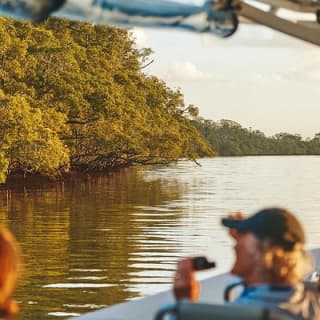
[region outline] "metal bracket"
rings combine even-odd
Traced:
[[[263,11],[255,7],[244,2],[240,2],[240,8],[237,13],[238,15],[260,24],[264,25],[289,35],[300,39],[314,44],[320,46],[320,25],[316,21],[316,16],[314,22],[301,22],[303,21],[296,22],[284,19],[276,15],[273,10],[269,11]],[[316,13],[318,9],[314,9],[312,12]],[[305,8],[304,12],[311,12]],[[270,1],[265,1],[266,3],[272,5],[267,2],[272,2]]]

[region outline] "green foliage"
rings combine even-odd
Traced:
[[[261,131],[244,128],[239,124],[230,120],[222,120],[218,122],[198,118],[193,121],[194,126],[198,129],[207,140],[212,148],[217,151],[219,155],[224,156],[258,155],[320,155],[320,133],[316,134],[313,139],[309,139],[303,140],[301,136],[296,134],[283,133],[279,133],[271,137],[266,137]]]
[[[52,110],[43,110],[36,108],[32,108],[26,99],[20,95],[13,96],[5,95],[0,93],[0,140],[2,141],[0,149],[1,160],[0,171],[1,182],[4,182],[6,173],[20,171],[25,172],[37,172],[43,174],[53,174],[60,170],[67,170],[69,165],[69,159],[68,150],[59,138],[59,133],[64,126],[65,119],[66,118]]]
[[[182,157],[193,158],[203,155],[213,155],[213,152],[200,134],[191,124],[186,116],[198,114],[195,106],[185,106],[181,92],[172,90],[162,81],[152,76],[147,76],[141,71],[149,60],[150,49],[137,50],[127,31],[118,29],[65,20],[49,19],[41,25],[35,26],[29,23],[19,22],[0,18],[0,37],[2,44],[0,50],[0,136],[2,143],[0,150],[0,182],[4,181],[7,174],[18,173],[38,173],[46,175],[59,175],[71,167],[89,170],[102,170],[139,163],[165,163]]]

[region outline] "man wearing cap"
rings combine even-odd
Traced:
[[[222,220],[222,224],[229,229],[229,234],[234,240],[235,261],[230,273],[241,278],[245,287],[243,293],[232,302],[237,304],[286,310],[297,319],[320,319],[320,306],[318,292],[305,286],[302,279],[311,271],[312,261],[310,257],[304,250],[305,236],[302,226],[293,214],[283,208],[269,208],[260,211],[246,219],[241,213],[234,214]],[[176,299],[189,299],[194,301],[198,300],[200,289],[199,283],[195,278],[192,263],[192,258],[187,258],[178,262],[173,291]]]

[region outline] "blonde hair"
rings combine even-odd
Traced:
[[[16,240],[10,231],[3,227],[0,227],[0,316],[2,317],[11,318],[18,314],[19,309],[16,303],[12,297],[16,287],[17,279],[20,268],[20,250]]]
[[[303,281],[307,274],[311,272],[313,265],[313,260],[311,256],[305,251],[302,244],[298,243],[290,250],[286,250],[279,246],[274,245],[270,241],[266,240],[262,240],[260,243],[260,249],[262,254],[263,264],[263,270],[269,279],[270,283],[277,284],[295,284],[299,282]]]

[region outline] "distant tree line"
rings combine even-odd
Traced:
[[[150,49],[137,50],[127,31],[114,28],[51,18],[39,26],[0,17],[0,182],[4,182],[8,175],[18,173],[27,174],[60,175],[72,168],[95,171],[110,169],[133,164],[164,163],[183,157],[192,159],[197,157],[215,155],[207,143],[185,115],[196,113],[196,108],[184,104],[183,96],[180,91],[168,88],[165,83],[154,76],[148,76],[142,72],[149,60]]]
[[[302,139],[301,135],[297,134],[281,133],[268,137],[261,131],[244,128],[236,122],[229,120],[222,120],[215,122],[211,120],[207,120],[199,117],[193,121],[194,126],[198,129],[207,140],[211,147],[221,156],[263,155],[320,155],[320,133],[318,133],[311,139]]]

